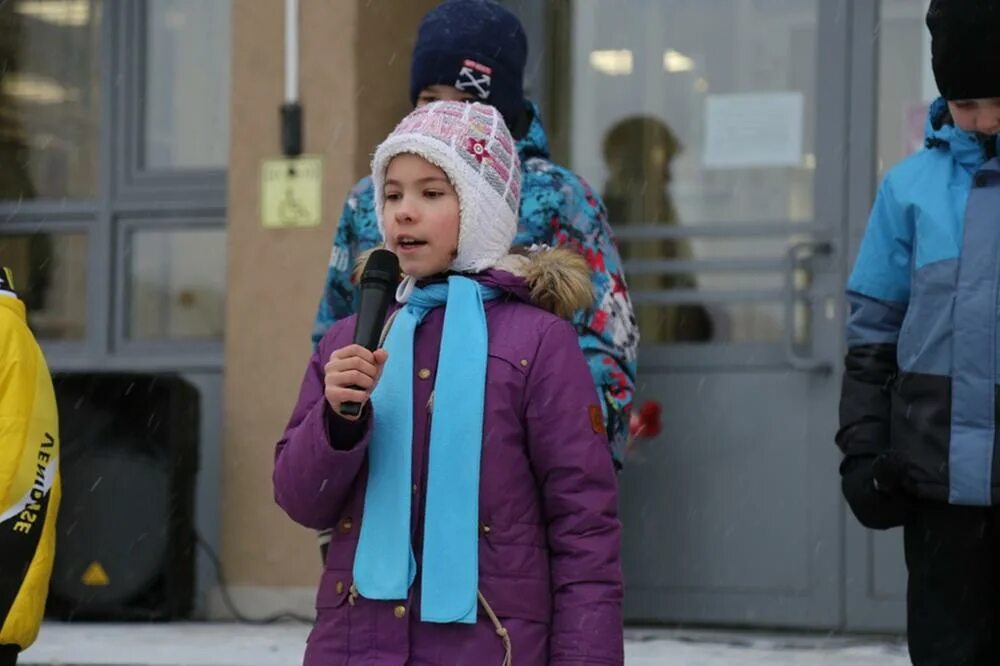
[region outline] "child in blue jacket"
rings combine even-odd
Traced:
[[[850,311],[837,443],[845,455],[841,467],[843,493],[859,522],[875,530],[903,525],[908,581],[907,606],[908,643],[913,664],[1000,664],[1000,463],[997,444],[998,385],[1000,380],[1000,165],[997,155],[1000,118],[1000,0],[933,0],[926,17],[932,38],[932,66],[942,97],[932,104],[926,128],[926,148],[894,167],[882,182],[848,287]]]

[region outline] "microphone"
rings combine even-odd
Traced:
[[[394,297],[400,274],[399,264],[397,256],[389,250],[379,249],[371,253],[367,261],[360,280],[360,299],[353,342],[373,352],[378,348],[387,310]],[[349,416],[357,416],[361,409],[361,403],[346,402],[341,404],[340,413]]]

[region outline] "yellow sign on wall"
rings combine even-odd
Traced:
[[[304,156],[296,159],[270,159],[262,161],[261,170],[261,220],[265,228],[313,227],[319,225],[321,220],[322,192],[322,158]]]

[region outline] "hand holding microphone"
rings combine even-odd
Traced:
[[[398,257],[388,250],[379,249],[371,254],[366,264],[360,280],[360,299],[353,344],[335,351],[325,367],[325,394],[327,400],[335,412],[350,420],[356,420],[360,415],[362,406],[369,398],[376,385],[388,353],[378,348],[387,310],[393,298],[400,275]]]
[[[388,355],[386,351],[382,349],[371,351],[357,344],[352,344],[334,351],[325,367],[325,397],[333,410],[348,420],[356,420],[360,415],[360,408],[369,398],[377,384]],[[358,409],[353,409],[350,405],[356,405]]]

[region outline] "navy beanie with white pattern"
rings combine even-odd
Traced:
[[[447,0],[425,15],[420,25],[412,58],[410,85],[410,103],[416,104],[420,91],[432,85],[448,85],[473,95],[473,100],[496,107],[509,127],[514,127],[524,109],[523,79],[527,56],[527,39],[520,21],[511,12],[492,0]]]

